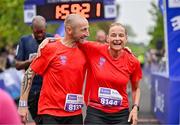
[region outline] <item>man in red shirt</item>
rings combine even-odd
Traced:
[[[87,114],[85,120],[85,124],[130,124],[131,120],[133,125],[136,125],[138,118],[137,119],[138,112],[140,95],[139,80],[141,79],[142,75],[140,64],[136,57],[126,49],[124,47],[127,41],[127,35],[126,30],[123,25],[119,23],[115,23],[110,26],[109,33],[107,39],[108,44],[102,44],[95,42],[84,42],[78,46],[82,49],[86,56],[90,67],[88,71],[86,92],[85,96],[89,97],[89,101],[87,110]],[[126,92],[128,81],[131,81],[133,102],[133,108],[129,115],[129,105],[127,92]]]
[[[42,120],[41,124],[82,124],[83,122],[81,109],[83,105],[83,100],[82,90],[84,78],[86,67],[86,62],[85,57],[82,53],[77,46],[75,41],[83,41],[89,34],[88,27],[89,29],[88,21],[83,17],[79,15],[74,14],[70,14],[65,20],[65,36],[62,40],[57,38],[50,38],[45,40],[49,42],[45,47],[41,49],[41,55],[34,60],[30,66],[30,68],[26,71],[22,85],[21,94],[19,103],[19,107],[18,111],[22,118],[23,122],[26,122],[28,109],[27,106],[27,99],[29,91],[31,87],[33,77],[36,73],[43,76],[43,82],[39,100],[38,107],[38,114]]]
[[[102,44],[94,42],[86,42],[80,41],[79,47],[83,50],[86,55],[89,66],[86,83],[85,98],[89,97],[89,100],[85,124],[130,124],[131,121],[133,125],[137,125],[140,95],[140,91],[139,82],[142,76],[142,73],[139,61],[137,59],[130,51],[124,47],[127,42],[127,34],[126,30],[122,24],[118,23],[113,23],[110,27],[107,39],[108,44]],[[133,108],[129,114],[129,107],[128,96],[126,92],[128,81],[131,81],[133,102]],[[43,42],[41,47],[45,46],[46,42]]]

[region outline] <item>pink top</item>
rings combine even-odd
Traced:
[[[17,109],[15,105],[15,104],[11,98],[6,92],[1,89],[0,90],[0,124],[10,124],[17,125],[21,124],[20,117],[18,116]]]

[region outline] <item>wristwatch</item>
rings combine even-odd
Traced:
[[[137,107],[138,112],[139,110],[139,106],[137,104],[133,104],[132,109],[135,107]]]

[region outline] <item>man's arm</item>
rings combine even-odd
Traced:
[[[36,56],[38,54],[35,53],[31,55],[30,53],[30,57],[31,56],[28,60],[22,61],[16,59],[15,61],[15,65],[17,70],[26,69],[28,69],[29,66],[33,60]]]
[[[27,60],[23,61],[15,60],[15,66],[17,70],[26,69],[28,68],[32,61],[33,60]]]
[[[31,88],[32,84],[32,81],[35,75],[35,72],[30,68],[28,68],[28,69],[25,73],[21,86],[21,92],[20,97],[18,110],[19,114],[21,117],[22,122],[25,123],[27,121],[28,115],[28,107],[27,103],[29,92]]]
[[[24,37],[21,38],[16,50],[16,55],[15,60],[16,58],[15,62],[15,66],[17,70],[25,69],[29,69],[28,68],[35,56],[35,54],[31,55],[33,54],[28,55],[30,56],[29,59],[26,59],[26,55],[27,51],[25,47],[26,45],[26,41],[29,40]]]
[[[31,87],[32,85],[32,81],[35,75],[35,72],[30,68],[28,68],[28,69],[25,73],[21,86],[21,92],[20,99],[27,100],[28,99],[28,95]]]

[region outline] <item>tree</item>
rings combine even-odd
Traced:
[[[100,29],[105,31],[107,34],[108,32],[109,27],[112,22],[110,21],[105,21],[103,22],[94,22],[90,23],[90,35],[88,39],[91,40],[93,40],[93,42],[96,38],[95,39],[96,35],[96,31]]]
[[[128,40],[129,42],[133,42],[133,39],[137,36],[133,29],[130,25],[125,24],[125,25],[127,32],[128,36]]]
[[[157,45],[159,41],[163,41],[163,47],[164,45],[164,31],[163,20],[163,16],[160,11],[158,7],[159,6],[154,5],[156,4],[152,2],[151,4],[152,8],[153,9],[149,10],[149,12],[152,16],[154,18],[152,18],[155,23],[155,26],[154,27],[150,27],[150,29],[148,33],[152,38],[150,41],[149,46],[151,48],[156,48],[156,44]]]
[[[0,14],[1,15],[0,22],[1,26],[0,27],[0,43],[0,47],[2,47],[8,44],[12,44],[16,42],[21,33],[25,33],[28,32],[27,26],[25,29],[25,24],[23,22],[23,1],[16,0],[10,1],[12,0],[3,0],[1,1],[0,2],[0,9],[1,7]]]
[[[1,14],[0,23],[0,48],[4,47],[8,45],[12,45],[18,43],[19,38],[23,35],[30,34],[31,32],[31,28],[27,25],[24,23],[23,14],[23,7],[24,1],[22,0],[0,0],[0,16]],[[52,31],[50,33],[54,32],[57,26],[58,25],[54,25],[50,27],[48,27],[48,31]]]

